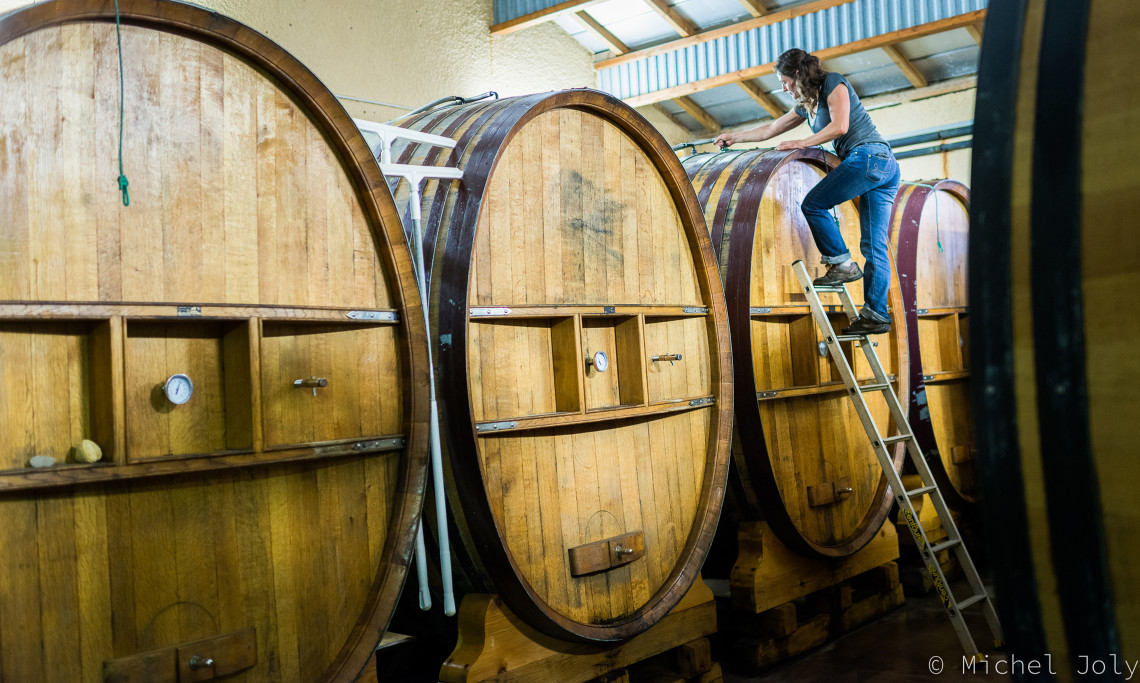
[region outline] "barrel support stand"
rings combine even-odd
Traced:
[[[898,573],[899,537],[893,525],[885,522],[868,545],[848,557],[831,560],[806,557],[795,552],[781,542],[766,522],[742,522],[738,534],[739,555],[730,575],[728,595],[718,594],[722,626],[719,636],[725,643],[725,649],[733,653],[736,665],[740,670],[754,673],[820,646],[859,625],[902,606],[904,597]]]
[[[684,661],[686,653],[701,649],[700,641],[717,630],[716,607],[712,592],[698,575],[692,587],[670,613],[650,629],[626,642],[607,647],[561,641],[533,629],[511,612],[497,594],[470,594],[464,597],[459,609],[457,646],[441,669],[439,679],[442,683],[476,683],[480,681],[527,681],[548,680],[563,683],[582,683],[605,677],[615,671],[620,678],[622,670],[671,650],[679,649],[678,657]],[[710,672],[694,672],[693,680],[702,680],[701,676]]]
[[[757,614],[840,583],[862,573],[898,559],[900,552],[897,532],[891,524],[885,523],[868,545],[846,558],[827,560],[805,557],[791,550],[779,540],[766,522],[745,522],[740,525],[738,536],[739,555],[730,577],[731,600],[733,609]]]

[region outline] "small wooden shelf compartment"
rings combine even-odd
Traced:
[[[84,439],[91,439],[105,451],[102,464],[110,461],[114,450],[114,403],[112,375],[113,334],[116,330],[111,320],[69,320],[20,319],[0,321],[0,421],[4,437],[0,447],[0,473],[22,473],[30,471],[29,462],[33,456],[42,455],[54,458],[57,466],[74,461],[74,448]],[[77,464],[85,468],[92,465]]]
[[[930,374],[964,371],[967,367],[968,357],[966,346],[963,341],[968,334],[968,316],[965,307],[952,307],[954,308],[923,309],[918,312],[918,325],[923,373]]]
[[[251,324],[248,320],[223,321],[217,320],[126,320],[124,339],[124,395],[127,462],[139,462],[173,456],[220,454],[251,451],[254,447],[252,429],[252,379],[250,366]],[[193,383],[193,394],[187,402],[177,405],[168,400],[162,386],[173,374],[186,374]]]
[[[754,376],[757,380],[757,400],[779,399],[846,391],[840,373],[819,331],[813,316],[807,311],[761,307],[752,311],[750,323],[753,347]],[[862,350],[853,341],[845,341],[838,344],[861,385],[873,382],[873,374]],[[830,307],[827,317],[836,332],[851,323],[840,307]],[[887,373],[893,377],[890,355],[879,350],[879,356]]]
[[[709,360],[713,352],[710,346],[710,317],[651,316],[646,315],[644,325],[645,353],[649,404],[710,395],[713,391]]]
[[[646,405],[645,391],[646,383],[643,344],[642,315],[613,317],[582,317],[582,362],[585,373],[585,387],[586,407],[587,411]],[[609,366],[605,372],[599,372],[594,365],[585,363],[587,358],[591,359],[600,351],[607,355]]]
[[[469,324],[468,361],[472,411],[475,422],[492,421],[513,418],[581,412],[584,389],[578,367],[585,362],[579,350],[581,346],[580,315],[543,317],[506,317],[490,319],[473,318]]]
[[[262,320],[259,338],[260,356],[259,390],[261,399],[261,426],[266,450],[343,440],[365,439],[400,432],[403,418],[396,388],[401,384],[396,325],[376,323],[324,323]]]

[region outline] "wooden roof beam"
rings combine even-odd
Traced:
[[[689,128],[678,118],[672,113],[661,103],[656,103],[651,106],[655,109],[670,121],[685,131],[689,131]]]
[[[982,25],[980,24],[973,24],[965,27],[967,31],[980,48],[982,44],[983,34],[982,29]]]
[[[602,41],[608,44],[615,54],[620,55],[630,52],[630,48],[591,16],[586,10],[580,10],[575,13],[576,18],[589,30],[599,37]]]
[[[983,9],[968,13],[837,46],[818,50],[813,53],[822,60],[826,60],[894,44],[903,41],[967,26],[983,21],[987,10]],[[752,79],[772,72],[776,63],[772,62],[644,94],[624,99],[626,103],[636,107],[689,95],[724,85],[733,84]]]
[[[884,45],[881,49],[886,53],[908,80],[916,88],[926,87],[928,84],[926,79],[902,53],[896,45]]]
[[[520,16],[491,26],[490,35],[504,35],[509,33],[553,20],[557,16],[578,11],[602,0],[564,0],[564,1],[545,9]]]
[[[761,4],[760,0],[738,0],[741,4],[752,17],[758,17],[765,16],[771,12]]]
[[[771,13],[707,31],[696,32],[692,35],[594,63],[595,69],[606,68],[637,59],[667,53],[681,48],[706,42],[815,12],[851,2],[854,0],[808,0]],[[663,5],[666,0],[659,0]]]
[[[646,0],[647,4],[656,12],[682,37],[689,37],[699,32],[699,28],[690,20],[668,4],[667,0]]]
[[[690,98],[685,95],[674,100],[683,110],[691,116],[703,127],[711,134],[717,134],[721,129],[720,123],[706,111]]]
[[[774,118],[778,118],[786,113],[777,100],[764,91],[752,80],[742,81],[738,84],[745,92]]]

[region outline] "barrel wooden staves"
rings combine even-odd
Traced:
[[[0,466],[0,679],[7,681],[294,681],[351,680],[363,669],[390,617],[407,573],[426,474],[426,345],[409,252],[390,192],[361,135],[335,99],[308,70],[267,38],[238,23],[192,5],[152,0],[121,0],[124,120],[121,159],[129,181],[129,208],[118,191],[120,79],[114,3],[60,0],[27,7],[0,19]]]
[[[1140,654],[1140,594],[1134,589],[1140,576],[1140,519],[1135,502],[1140,475],[1136,435],[1140,417],[1140,368],[1135,343],[1140,333],[1140,300],[1135,295],[1140,253],[1134,218],[1140,211],[1140,137],[1132,124],[1138,110],[1135,99],[1118,96],[1140,90],[1140,5],[1132,1],[1030,2],[996,3],[989,8],[980,65],[975,126],[970,254],[971,354],[977,375],[973,385],[981,506],[991,542],[996,600],[1012,653],[1023,659],[1048,654],[1060,680],[1125,680]]]
[[[426,183],[423,210],[430,277],[432,331],[438,354],[439,397],[450,478],[448,495],[460,529],[459,563],[479,591],[500,594],[512,611],[533,627],[562,640],[605,643],[627,639],[652,627],[681,599],[696,577],[717,524],[728,470],[731,399],[730,363],[724,305],[713,254],[695,197],[678,161],[661,136],[633,109],[600,92],[576,90],[481,102],[424,113],[400,125],[458,139],[454,153],[414,144],[393,149],[394,161],[463,167],[459,183]],[[406,183],[396,190],[397,204],[407,201]]]
[[[967,294],[967,252],[969,232],[969,188],[955,180],[934,180],[900,186],[892,213],[892,238],[906,319],[911,381],[908,419],[947,503],[961,510],[976,503],[973,432],[969,393],[969,353],[965,340],[969,337]]]
[[[754,150],[691,155],[683,163],[698,193],[717,253],[731,323],[735,397],[734,482],[752,518],[762,516],[784,544],[808,556],[834,558],[850,556],[872,539],[882,525],[891,504],[886,481],[841,378],[829,356],[791,268],[793,262],[819,263],[819,255],[800,207],[805,194],[840,160],[819,149],[785,152]],[[907,351],[902,336],[905,326],[897,283],[892,282],[889,301],[892,329],[889,335],[875,337],[885,370],[896,378],[899,397],[908,395]],[[849,201],[836,209],[845,241],[854,249],[860,243],[857,210]],[[874,379],[861,351],[847,342],[842,346],[861,384]],[[880,429],[891,424],[886,402],[874,392],[867,402]],[[828,305],[835,327],[849,324],[838,303]],[[862,298],[862,280],[849,285],[857,302]],[[902,448],[895,450],[895,466],[901,466]]]

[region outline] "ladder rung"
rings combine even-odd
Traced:
[[[930,546],[929,549],[931,553],[936,553],[961,544],[961,539],[956,539],[954,540],[949,540],[945,542]]]
[[[856,341],[865,339],[867,335],[836,335],[835,338],[838,342],[851,341]]]
[[[865,393],[873,391],[880,391],[891,388],[889,383],[883,383],[881,384],[876,384],[860,385],[860,391]]]
[[[843,292],[845,288],[841,285],[825,286],[817,286],[813,285],[815,291],[823,293],[839,293]]]
[[[937,486],[928,486],[920,488],[906,491],[907,497],[912,497],[924,494],[931,491],[936,490]]]
[[[987,594],[983,593],[984,594],[974,595],[958,603],[958,609],[961,610],[965,609],[988,598]]]
[[[904,441],[912,437],[910,434],[903,434],[894,436],[890,437],[887,437],[882,440],[884,445],[889,445],[903,441]]]

